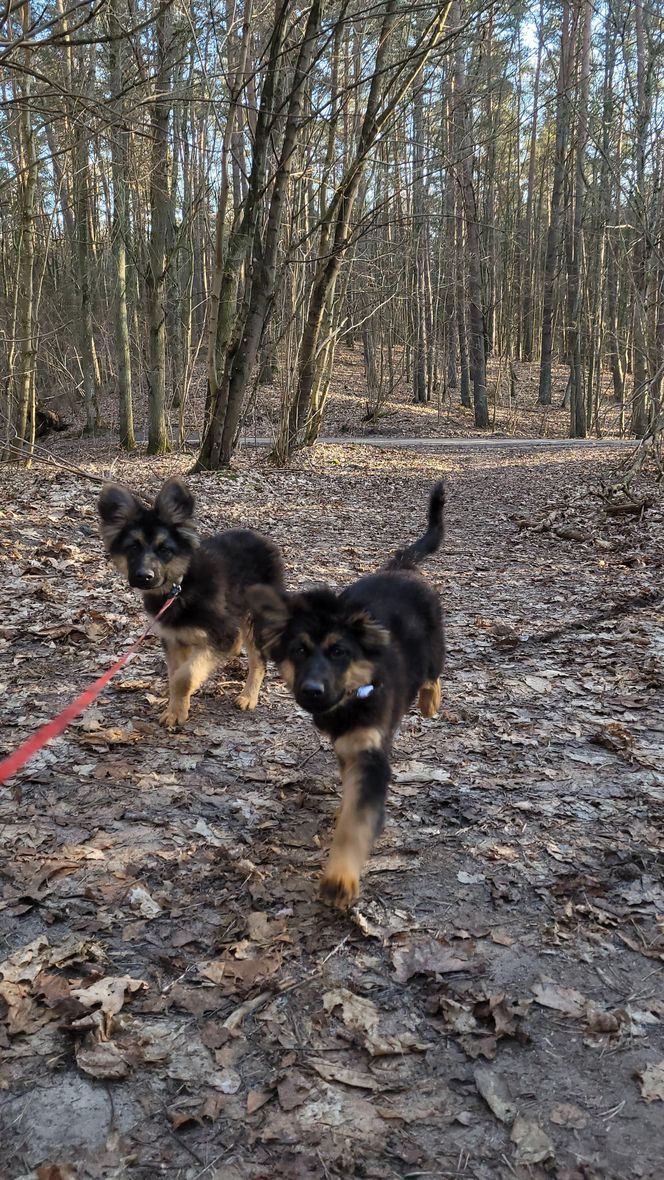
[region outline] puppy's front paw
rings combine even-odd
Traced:
[[[243,711],[250,711],[255,709],[257,704],[257,699],[251,696],[245,692],[241,692],[235,699],[235,703],[238,708]]]
[[[418,701],[421,714],[426,718],[431,718],[435,717],[440,707],[441,699],[441,690],[439,681],[429,681],[422,685],[419,692],[419,697]]]
[[[359,896],[359,876],[355,870],[349,866],[330,866],[325,871],[322,878],[320,887],[321,899],[326,903],[342,911],[346,911]]]
[[[168,730],[172,730],[185,723],[188,716],[188,710],[182,707],[176,708],[169,705],[160,713],[159,720]]]

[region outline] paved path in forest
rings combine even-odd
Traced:
[[[636,440],[617,439],[595,440],[524,438],[498,437],[485,438],[471,437],[431,437],[427,438],[366,435],[355,436],[347,435],[320,437],[317,445],[367,445],[388,449],[398,448],[415,449],[426,447],[437,449],[453,449],[459,447],[516,448],[521,449],[533,447],[572,449],[579,448],[592,450],[597,449],[604,449],[616,446],[637,446]],[[265,438],[254,438],[246,437],[241,440],[241,446],[262,446],[273,445],[273,440]]]

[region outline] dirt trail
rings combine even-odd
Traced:
[[[231,703],[241,668],[197,699],[186,731],[169,735],[155,722],[164,681],[157,644],[146,647],[87,717],[31,764],[2,806],[1,994],[0,1136],[6,1177],[174,1177],[178,1180],[461,1177],[480,1180],[554,1176],[561,1180],[661,1177],[664,1154],[664,1037],[662,840],[664,635],[657,605],[621,612],[542,644],[532,639],[552,627],[583,621],[661,585],[662,507],[657,501],[642,518],[609,516],[579,490],[608,468],[613,454],[566,448],[369,451],[330,445],[299,458],[293,471],[279,472],[241,453],[237,478],[192,477],[204,528],[254,524],[283,546],[292,586],[325,579],[340,585],[380,564],[386,554],[421,531],[429,483],[443,473],[450,481],[447,543],[426,570],[445,603],[449,649],[442,714],[432,722],[410,714],[396,743],[389,815],[353,914],[342,918],[319,906],[315,888],[337,805],[335,761],[273,674],[256,714],[239,716]],[[10,473],[4,498],[3,567],[12,608],[2,619],[3,751],[11,748],[123,649],[141,623],[140,606],[100,556],[92,485],[71,475]],[[187,470],[185,459],[118,461],[113,475],[149,495],[165,475]],[[108,468],[110,454],[91,451],[85,465],[98,474]]]

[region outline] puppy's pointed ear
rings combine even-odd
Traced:
[[[247,589],[247,598],[252,618],[259,640],[269,648],[274,646],[280,638],[289,620],[291,612],[289,600],[287,595],[266,584],[256,584]]]
[[[389,644],[390,639],[389,632],[380,624],[365,610],[355,612],[349,616],[348,623],[355,637],[365,652],[369,655],[376,655]]]
[[[98,502],[98,511],[101,522],[101,536],[107,551],[123,530],[134,520],[138,518],[143,510],[143,506],[129,490],[121,485],[110,483],[103,486]]]
[[[160,519],[163,523],[177,527],[186,526],[190,524],[193,518],[195,502],[192,494],[182,482],[176,479],[170,479],[164,483],[156,498],[154,507]]]

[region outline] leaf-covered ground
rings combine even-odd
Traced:
[[[421,531],[429,484],[442,473],[449,478],[448,543],[426,569],[445,603],[449,649],[441,716],[429,722],[410,714],[396,743],[389,815],[353,913],[339,917],[317,902],[317,880],[338,801],[334,759],[272,673],[257,713],[239,715],[231,703],[242,669],[231,669],[196,700],[187,730],[169,735],[156,720],[165,683],[159,646],[150,639],[91,711],[31,763],[0,799],[0,1108],[1,1176],[56,1180],[89,1177],[255,1180],[366,1177],[554,1177],[575,1180],[661,1176],[664,1153],[664,900],[661,823],[664,794],[664,636],[660,604],[643,597],[662,586],[663,509],[654,489],[644,515],[609,513],[584,490],[609,469],[610,458],[569,451],[407,453],[328,447],[302,457],[289,473],[243,453],[236,479],[193,477],[204,528],[254,524],[282,544],[292,587],[326,579],[341,586]],[[2,516],[2,751],[9,751],[124,650],[143,624],[140,603],[103,558],[96,532],[95,485],[70,473],[5,471]],[[187,471],[187,458],[121,460],[91,450],[84,464],[151,495],[165,475]]]
[[[389,389],[376,417],[367,421],[368,401],[366,373],[361,345],[351,349],[341,344],[336,351],[322,425],[322,437],[334,438],[340,435],[425,438],[486,437],[487,432],[476,429],[473,410],[460,405],[458,390],[450,390],[426,404],[414,404],[411,385],[400,373],[393,389]],[[487,389],[491,436],[527,438],[568,438],[570,422],[569,408],[562,408],[569,374],[567,366],[554,366],[552,376],[552,405],[544,407],[538,402],[539,364],[514,361],[512,381],[508,360],[491,357],[487,367]],[[276,438],[282,411],[283,390],[278,378],[274,385],[261,385],[245,413],[242,432],[245,439]],[[204,416],[207,369],[205,363],[198,363],[183,407],[171,410],[170,419],[173,438],[197,436]],[[629,428],[629,389],[626,399],[621,433],[621,409],[613,396],[610,373],[603,373],[598,418],[589,424],[589,435],[607,438],[616,437]],[[45,399],[45,404],[60,411],[75,432],[83,429],[85,418],[83,403],[72,393]],[[113,382],[100,395],[99,402],[103,423],[118,436],[118,402]],[[147,393],[138,383],[134,392],[134,415],[137,428],[142,431],[148,419]]]
[[[458,390],[450,390],[426,404],[414,404],[411,384],[401,374],[393,389],[386,388],[385,400],[380,403],[377,416],[367,421],[369,405],[366,374],[361,346],[350,349],[340,344],[336,352],[322,427],[322,435],[332,438],[341,434],[416,437],[481,437],[487,433],[475,427],[473,410],[460,405]],[[552,405],[544,407],[538,402],[539,364],[514,362],[512,378],[508,359],[492,357],[487,365],[487,392],[491,432],[499,436],[530,438],[567,438],[569,434],[569,408],[562,408],[569,374],[567,366],[554,366],[552,377]],[[274,386],[263,386],[245,418],[246,437],[274,436],[279,420],[281,405],[281,390],[278,383]],[[620,408],[612,394],[610,373],[605,372],[597,420],[589,424],[589,434],[607,437],[620,434]],[[192,399],[191,410],[197,405],[203,410],[204,384],[198,396]],[[195,429],[200,419],[191,416],[191,428]],[[115,413],[115,406],[109,406],[110,414]]]

